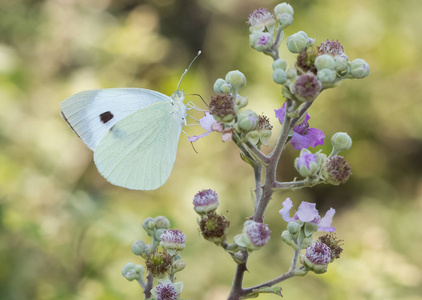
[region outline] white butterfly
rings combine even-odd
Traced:
[[[171,97],[152,90],[137,88],[119,88],[92,90],[80,92],[68,98],[61,103],[61,115],[71,128],[94,153],[94,161],[100,174],[112,184],[134,190],[153,190],[164,184],[169,177],[175,161],[178,142],[186,117],[187,107],[184,103],[184,92],[179,90],[180,83],[189,68],[187,68],[181,77],[176,90]]]

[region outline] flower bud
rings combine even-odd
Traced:
[[[288,50],[293,53],[298,53],[307,48],[309,43],[309,39],[307,35],[304,31],[300,31],[292,35],[287,38],[286,43]]]
[[[314,242],[312,236],[304,238],[302,242],[301,249],[305,249],[311,244]]]
[[[296,79],[298,75],[297,71],[295,67],[289,67],[291,68],[287,69],[287,78],[290,80],[294,80]]]
[[[237,91],[242,88],[246,85],[246,79],[245,75],[241,72],[237,70],[233,71],[228,72],[225,79],[227,83],[231,84],[232,87]]]
[[[356,59],[351,62],[351,73],[354,78],[356,78],[360,79],[368,76],[369,74],[369,65],[362,59]]]
[[[340,156],[336,155],[326,159],[323,163],[321,170],[321,176],[326,182],[334,185],[338,185],[341,183],[346,183],[351,173],[350,167],[346,160]]]
[[[167,229],[161,228],[159,230],[158,228],[155,232],[155,236],[154,234],[156,240],[159,241],[161,241],[161,236],[165,231]]]
[[[309,72],[298,76],[294,85],[294,92],[296,96],[298,96],[299,100],[306,101],[312,101],[318,96],[322,89],[322,85],[321,83],[313,73]]]
[[[143,228],[147,233],[150,237],[151,236],[154,234],[155,226],[154,219],[150,217],[149,217],[143,222],[142,226]]]
[[[143,266],[141,265],[135,265],[135,264],[130,262],[125,265],[122,270],[122,275],[129,281],[138,280],[138,278],[142,277],[143,274],[145,270]]]
[[[230,223],[226,218],[215,213],[210,213],[201,219],[200,224],[199,222],[201,233],[205,239],[218,245],[222,242],[226,240],[226,236]]]
[[[272,31],[275,25],[275,20],[272,14],[265,9],[261,8],[254,11],[254,12],[249,15],[248,22],[251,25],[250,30],[251,32],[256,31],[264,31],[266,27],[270,32]]]
[[[145,248],[146,243],[140,240],[136,240],[132,245],[132,252],[136,255],[142,255],[144,253],[145,249]]]
[[[160,246],[168,251],[168,253],[172,256],[173,256],[178,252],[184,249],[185,247],[186,236],[180,231],[176,229],[171,229],[173,230],[165,230],[163,234],[161,235],[161,239]]]
[[[193,201],[194,209],[198,214],[202,215],[207,214],[211,212],[213,212],[218,208],[219,204],[218,196],[216,192],[210,189],[200,191],[194,196]]]
[[[279,15],[278,14],[277,18],[279,22],[279,30],[283,30],[292,24],[293,20],[293,16],[287,13],[283,13]],[[283,35],[284,37],[284,34]]]
[[[300,175],[304,177],[310,177],[316,174],[320,167],[320,165],[318,162],[317,155],[313,154],[307,149],[302,149],[298,158],[296,158],[294,164]]]
[[[255,31],[250,36],[250,46],[256,50],[260,52],[264,52],[265,50],[269,50],[273,44],[273,40],[271,34],[267,32],[263,32]]]
[[[286,243],[294,249],[296,250],[298,248],[296,244],[294,243],[292,234],[287,230],[284,230],[281,235],[281,237],[285,243]]]
[[[278,4],[274,9],[274,13],[277,18],[278,18],[278,16],[284,13],[288,14],[292,16],[294,15],[294,10],[292,6],[286,3],[280,3],[282,4]]]
[[[250,141],[253,145],[257,145],[260,141],[259,137],[260,135],[259,131],[257,130],[252,131],[248,132],[246,136],[249,142]]]
[[[218,78],[214,84],[214,89],[215,93],[220,94],[218,93],[222,93],[221,87],[223,87],[221,86],[227,83],[224,79],[220,78]]]
[[[234,241],[239,247],[243,247],[249,252],[260,249],[263,246],[269,241],[270,237],[270,230],[266,224],[256,222],[252,220],[249,220],[244,223],[242,234],[237,235],[234,237]]]
[[[272,131],[268,129],[264,129],[264,130],[259,131],[259,139],[262,144],[266,146],[268,146],[268,143],[270,138],[272,134]]]
[[[283,59],[279,58],[273,62],[272,67],[273,70],[280,69],[286,70],[288,65],[286,61]]]
[[[158,216],[154,218],[155,227],[158,229],[164,228],[165,229],[169,228],[170,226],[170,222],[166,217],[162,216]]]
[[[341,151],[345,151],[350,149],[352,145],[352,140],[350,136],[347,133],[343,132],[337,132],[332,136],[331,141],[333,147],[333,151],[331,155],[338,155]]]
[[[275,69],[272,75],[274,82],[278,84],[282,84],[286,82],[287,78],[287,74],[285,70],[281,69]]]
[[[239,95],[238,94],[235,100],[235,104],[236,104],[238,109],[240,109],[244,107],[248,104],[248,97],[243,97]]]
[[[301,225],[297,222],[296,222],[292,221],[294,222],[289,222],[287,225],[287,229],[290,234],[292,235],[296,235],[299,231],[301,227]]]
[[[335,70],[341,72],[346,70],[348,66],[348,56],[344,54],[340,55],[338,55],[334,56],[335,66]]]
[[[149,255],[147,259],[146,260],[146,266],[148,271],[155,277],[160,278],[164,278],[171,271],[172,263],[172,256],[168,253],[166,251],[162,252],[155,252]]]
[[[230,94],[232,91],[232,86],[230,84],[226,83],[222,84],[220,88],[221,92],[221,93]]]
[[[185,267],[186,265],[187,264],[180,260],[178,260],[173,263],[173,272],[177,272],[182,271]]]
[[[209,111],[216,121],[223,123],[228,123],[232,121],[236,117],[237,111],[234,100],[232,95],[223,93],[221,93],[212,97],[209,106]]]
[[[304,259],[304,265],[316,273],[324,273],[331,259],[331,253],[330,249],[327,245],[318,242],[314,242],[306,248],[306,251]]]
[[[336,77],[336,75],[334,71],[330,69],[326,68],[327,69],[322,69],[317,72],[317,77],[320,82],[325,83],[330,83],[334,81]]]
[[[258,115],[254,112],[250,110],[245,110],[238,115],[238,117],[236,125],[236,129],[240,132],[248,132],[254,130],[258,126],[259,120]]]
[[[336,65],[334,58],[330,55],[326,54],[324,54],[316,57],[314,64],[317,69],[318,70],[325,69],[329,69],[334,70],[334,69]]]

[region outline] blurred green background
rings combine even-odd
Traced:
[[[248,83],[242,94],[249,97],[251,108],[270,117],[276,134],[281,129],[272,112],[283,103],[279,86],[272,82],[271,59],[249,48],[247,17],[255,8],[265,7],[270,10],[279,2],[236,0],[137,0],[0,0],[0,299],[143,299],[141,290],[136,283],[126,281],[120,273],[125,262],[143,263],[131,253],[132,241],[148,238],[141,228],[144,218],[166,215],[174,226],[187,234],[187,246],[182,255],[187,268],[177,276],[184,284],[183,299],[224,299],[230,289],[235,267],[229,256],[200,237],[191,203],[193,195],[200,189],[211,188],[218,192],[222,203],[219,209],[231,222],[230,239],[240,231],[245,218],[251,215],[253,207],[250,196],[254,181],[250,168],[240,160],[237,148],[231,143],[222,143],[217,133],[195,143],[196,154],[182,133],[175,167],[168,182],[157,191],[130,191],[110,185],[98,173],[92,161],[92,153],[74,134],[60,117],[60,102],[74,93],[86,89],[118,87],[144,87],[172,95],[180,76],[198,50],[204,51],[184,80],[182,87],[186,93],[198,93],[208,100],[215,80],[235,68],[245,73]],[[285,198],[290,195],[296,207],[302,200],[316,203],[322,213],[331,206],[337,210],[334,222],[339,237],[345,240],[343,256],[324,274],[291,279],[282,284],[284,299],[389,299],[422,300],[422,117],[422,77],[421,0],[390,1],[382,0],[291,0],[295,10],[294,23],[286,31],[286,36],[302,29],[319,43],[328,39],[339,39],[350,59],[364,58],[371,67],[371,75],[363,80],[346,81],[338,88],[324,92],[310,110],[311,126],[323,129],[328,143],[321,148],[328,154],[330,150],[329,137],[337,131],[347,131],[353,138],[353,148],[344,155],[352,166],[353,175],[344,186],[322,186],[287,194],[275,194],[267,212],[265,221],[273,231],[270,243],[251,257],[244,285],[250,286],[270,279],[288,270],[292,252],[279,238],[286,225],[278,213]],[[289,147],[280,165],[279,178],[288,181],[298,175],[291,164],[298,153]],[[283,43],[280,56],[293,63],[295,56],[287,52]],[[204,107],[199,97],[187,96],[199,106]],[[199,134],[200,128],[186,128],[189,134]],[[259,299],[275,299],[275,296],[263,296]]]

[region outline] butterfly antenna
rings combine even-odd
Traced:
[[[201,99],[208,108],[209,106],[206,102],[201,95],[197,94],[184,94],[187,95],[195,95],[201,98]]]
[[[197,55],[195,57],[191,62],[187,69],[186,68],[180,79],[177,86],[177,91],[179,91],[179,89],[181,82],[188,71],[192,65],[193,63],[196,59],[201,53],[201,51],[198,51]]]
[[[198,153],[194,146],[193,142],[190,142],[192,147],[196,154],[197,153]]]

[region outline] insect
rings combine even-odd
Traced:
[[[183,127],[186,123],[187,105],[183,103],[185,94],[179,88],[181,81],[201,51],[200,51],[181,76],[176,90],[170,97],[156,91],[139,88],[120,88],[102,89],[82,91],[68,98],[61,103],[61,115],[71,128],[94,153],[94,162],[99,172],[106,180],[115,185],[135,190],[154,190],[163,185],[169,177],[176,158],[178,141]]]

